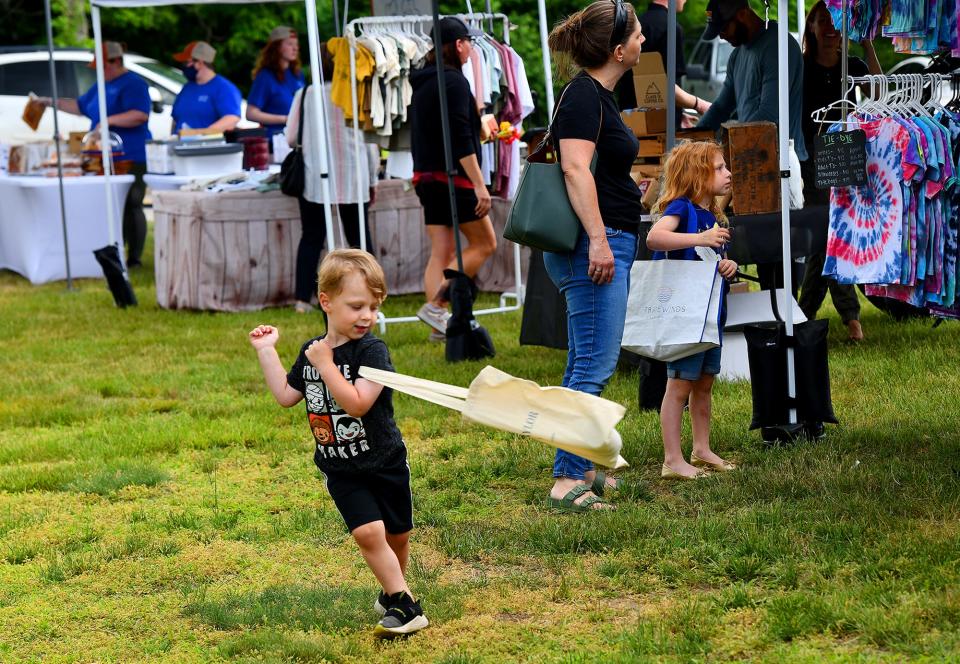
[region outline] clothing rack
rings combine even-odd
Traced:
[[[356,51],[358,38],[370,27],[386,29],[394,28],[400,31],[408,31],[419,27],[423,33],[433,37],[430,29],[434,18],[430,15],[402,15],[398,16],[364,17],[354,19],[346,24],[344,33],[348,41],[350,58],[351,96],[354,131],[360,133],[356,70]],[[520,246],[514,244],[514,264],[515,292],[505,292],[501,294],[499,306],[473,311],[475,316],[515,311],[521,309],[523,298]],[[503,31],[503,42],[509,46],[511,23],[508,16],[502,13],[481,12],[454,15],[473,27],[483,30],[483,22],[487,21],[491,27],[495,22],[501,23]],[[385,332],[388,324],[414,322],[420,322],[416,316],[406,316],[387,318],[379,312],[378,325],[381,333]],[[360,227],[361,249],[366,250],[365,234],[362,230],[366,221],[362,203],[358,203],[358,215]],[[360,142],[355,145],[356,154],[356,177],[359,184],[362,177],[359,158]]]

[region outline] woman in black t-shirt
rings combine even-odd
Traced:
[[[811,9],[807,16],[803,42],[804,74],[804,90],[802,126],[808,159],[801,165],[804,184],[804,196],[806,204],[825,204],[829,202],[829,193],[815,188],[814,147],[815,137],[827,127],[813,121],[811,114],[839,99],[848,87],[842,79],[841,44],[842,34],[835,28],[827,6],[820,0]],[[849,337],[856,342],[864,338],[859,319],[860,306],[855,286],[839,284],[834,280],[822,276],[826,250],[825,246],[816,248],[806,259],[804,277],[800,292],[799,305],[808,319],[814,319],[829,289],[834,305],[848,329]],[[848,75],[883,74],[871,41],[863,41],[867,63],[856,57],[848,57]],[[826,120],[841,121],[841,109],[836,109]],[[825,214],[823,224],[829,223]]]
[[[599,0],[564,20],[552,30],[548,43],[560,62],[571,59],[582,70],[562,91],[551,127],[571,204],[583,226],[575,249],[569,253],[543,253],[547,273],[567,300],[569,356],[562,384],[571,389],[599,395],[616,368],[625,319],[630,271],[637,249],[637,230],[641,214],[641,194],[629,174],[639,147],[634,134],[622,123],[613,91],[621,76],[637,63],[644,38],[632,6],[620,0]],[[558,449],[554,466],[555,483],[547,503],[553,508],[578,512],[610,507],[598,497],[618,482],[595,471],[590,461]],[[596,152],[595,169],[590,168]]]

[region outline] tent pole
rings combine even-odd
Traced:
[[[106,190],[107,206],[108,242],[111,246],[117,244],[114,225],[116,212],[114,199],[115,193],[111,182],[112,168],[112,150],[109,140],[109,131],[106,104],[102,33],[99,7],[91,3],[91,18],[94,30],[95,48],[94,57],[96,65],[96,69],[100,133],[101,153]],[[126,261],[123,255],[123,251],[119,251],[121,264],[126,274]]]
[[[675,93],[677,81],[676,77],[677,59],[676,55],[677,47],[677,15],[676,0],[668,0],[667,46],[667,83],[666,98],[667,102],[666,113],[666,149],[668,153],[674,147],[676,140],[676,98]]]
[[[317,162],[319,166],[321,191],[324,209],[328,251],[332,251],[337,247],[333,232],[333,223],[329,174],[329,166],[327,156],[326,125],[326,115],[322,87],[323,83],[318,50],[319,45],[317,16],[315,0],[305,0],[311,70],[312,94],[312,108],[315,124],[319,130],[316,143]],[[305,118],[299,120],[304,123]]]
[[[331,2],[333,15],[334,31],[334,35],[338,37],[342,35],[342,25],[340,21],[339,12],[339,6],[337,0],[332,0]]]
[[[67,291],[73,291],[73,287],[69,253],[69,249],[64,192],[60,136],[57,105],[58,97],[58,86],[56,77],[53,40],[51,7],[50,0],[44,0],[46,28],[49,58],[49,68],[52,90],[54,129],[54,136],[57,164],[59,196],[63,238],[65,266],[67,281]]]
[[[358,189],[362,180],[361,159],[362,154],[361,147],[362,135],[359,128],[359,116],[358,94],[356,74],[356,52],[357,46],[353,27],[349,27],[347,37],[349,45],[352,113],[353,117],[352,121],[354,136],[355,181]],[[365,226],[366,222],[363,200],[363,192],[358,191],[357,211],[360,235],[361,249],[367,251]],[[372,187],[376,183],[370,183]]]
[[[447,175],[447,187],[452,219],[458,269],[462,274],[464,271],[462,256],[462,250],[454,181],[456,173],[452,152],[450,126],[445,81],[443,50],[441,37],[438,1],[432,0],[433,32],[434,51],[436,55],[436,62],[441,121],[442,137]]]
[[[554,95],[550,53],[548,43],[548,32],[547,28],[548,22],[545,4],[545,0],[537,0],[538,8],[540,41],[544,73],[544,79],[547,108],[547,119],[552,118],[555,104]]]
[[[841,30],[841,66],[842,82],[841,95],[846,88],[849,73],[848,70],[848,23],[847,4],[846,0],[841,0],[841,19],[842,23]],[[848,113],[848,105],[846,96],[844,96],[842,104],[842,118],[846,121]]]
[[[778,0],[778,19],[777,24],[778,34],[778,125],[781,204],[782,258],[784,292],[788,304],[783,308],[787,339],[792,339],[794,335],[794,327],[792,297],[792,260],[790,218],[788,137],[790,128],[788,75],[789,69],[788,53],[789,27],[789,0]],[[792,404],[796,397],[795,357],[792,343],[787,343],[787,385],[789,398]],[[792,406],[789,410],[789,424],[797,424],[797,410]]]

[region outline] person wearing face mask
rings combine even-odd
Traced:
[[[127,265],[132,268],[139,267],[147,233],[147,225],[142,205],[146,187],[143,178],[146,171],[146,155],[145,144],[151,137],[148,125],[151,102],[146,82],[136,74],[126,69],[123,62],[124,46],[116,41],[104,41],[103,46],[103,64],[105,84],[107,122],[110,131],[117,134],[123,142],[123,159],[133,162],[128,173],[135,176],[135,182],[128,191],[124,206],[123,219],[123,236],[127,249]],[[91,122],[91,131],[100,129],[100,113],[97,86],[95,82],[86,92],[77,99],[60,98],[56,101],[58,110],[88,117]],[[52,105],[52,99],[47,98],[40,100],[47,105]],[[96,60],[92,60],[88,66],[95,69]]]
[[[183,72],[188,81],[183,87],[175,100],[172,111],[174,131],[178,132],[185,128],[206,130],[207,133],[218,133],[234,129],[240,119],[241,101],[241,93],[234,84],[213,70],[212,65],[217,51],[207,42],[195,41],[188,44],[183,51],[173,56],[174,60],[181,62]]]
[[[253,74],[253,83],[247,100],[246,119],[260,124],[267,129],[269,135],[282,132],[286,124],[294,96],[304,85],[304,77],[299,59],[299,46],[296,32],[288,26],[279,26],[270,33],[268,42],[259,55]]]

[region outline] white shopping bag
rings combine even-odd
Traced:
[[[631,281],[624,332],[621,346],[632,352],[661,361],[672,361],[719,346],[721,341],[719,321],[722,292],[722,279],[717,270],[716,261],[658,260],[634,262],[631,272]]]
[[[620,454],[622,441],[615,427],[625,414],[625,408],[619,404],[599,397],[561,387],[541,387],[532,381],[516,378],[491,366],[485,367],[471,383],[468,389],[363,366],[359,370],[359,375],[368,380],[434,403],[462,412],[465,418],[498,429],[542,440],[552,446],[588,459],[600,465],[617,468],[629,465]]]

